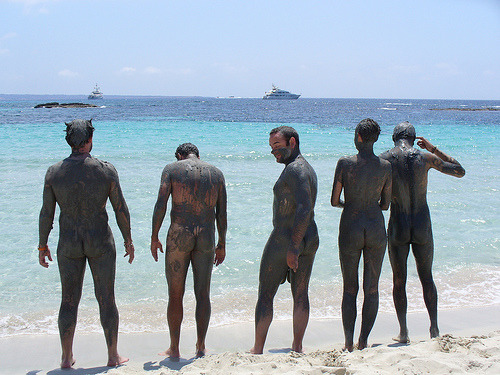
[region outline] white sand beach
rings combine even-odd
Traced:
[[[447,373],[500,374],[500,305],[439,311],[441,338],[429,340],[427,314],[423,312],[408,314],[411,344],[405,345],[395,343],[391,338],[396,335],[398,329],[395,313],[380,313],[370,337],[369,348],[351,353],[342,352],[343,334],[340,319],[318,319],[310,321],[304,342],[304,354],[292,353],[289,349],[292,326],[291,321],[273,321],[263,355],[253,355],[246,353],[253,343],[253,322],[210,328],[207,336],[208,355],[201,359],[194,360],[195,329],[183,329],[181,339],[181,361],[175,362],[156,354],[166,349],[169,341],[167,332],[153,333],[121,334],[119,338],[119,350],[121,354],[130,358],[129,362],[117,368],[106,368],[106,353],[103,335],[77,332],[74,347],[76,363],[73,371],[59,370],[60,347],[58,335],[20,336],[0,339],[0,374],[111,374],[115,375],[136,374],[164,375],[171,374],[339,374],[442,374]]]

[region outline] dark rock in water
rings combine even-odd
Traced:
[[[48,102],[50,103],[39,104],[34,107],[35,108],[86,108],[97,107],[99,106],[93,104],[79,103],[68,103]]]

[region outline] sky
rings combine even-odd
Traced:
[[[105,95],[217,96],[260,97],[274,85],[305,97],[339,98],[475,99],[500,100],[500,0],[311,0],[307,1],[247,0],[134,0],[0,0],[0,94],[87,95],[97,82]]]

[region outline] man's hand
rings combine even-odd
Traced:
[[[161,242],[157,239],[152,239],[151,242],[151,253],[153,257],[156,262],[158,261],[158,248],[162,254],[163,252],[163,250]]]
[[[288,251],[287,254],[287,266],[295,272],[298,268],[298,254],[297,254],[292,251]]]
[[[417,144],[417,145],[423,149],[425,149],[433,154],[436,149],[436,146],[432,145],[428,140],[423,137],[418,137],[417,135],[416,139],[418,139]]]
[[[214,264],[217,266],[223,262],[226,256],[225,245],[218,244],[215,250],[215,255]]]
[[[45,268],[49,268],[49,264],[46,259],[47,256],[48,260],[53,261],[51,255],[48,245],[45,250],[43,250],[39,251],[39,264]]]
[[[128,261],[130,265],[133,261],[135,257],[135,249],[133,244],[132,241],[130,241],[125,243],[125,253],[124,257],[125,257],[129,256],[129,260]]]

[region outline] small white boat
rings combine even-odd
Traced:
[[[272,89],[263,96],[263,99],[270,100],[268,99],[274,100],[272,99],[284,100],[297,99],[301,96],[299,94],[295,94],[291,93],[288,91],[280,89],[276,86],[273,83],[272,88]]]
[[[96,84],[94,89],[88,97],[88,99],[103,99],[103,94],[100,90],[100,89],[97,84]]]

